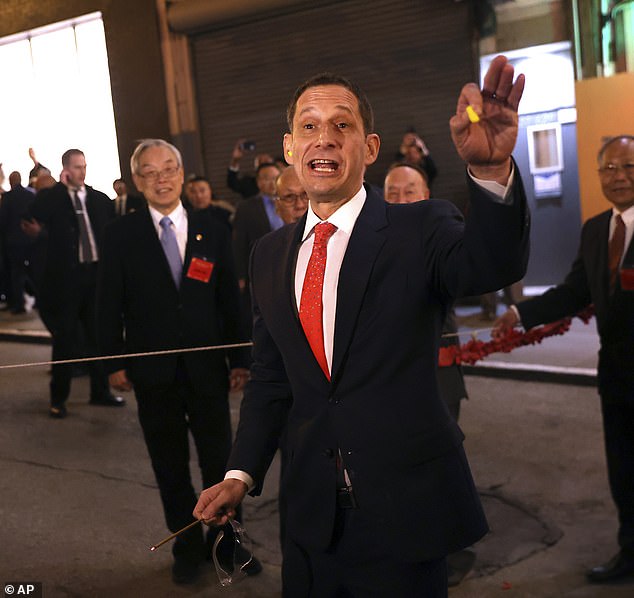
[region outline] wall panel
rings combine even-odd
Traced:
[[[380,185],[386,169],[393,159],[403,133],[412,124],[428,144],[437,163],[440,174],[434,186],[434,195],[450,199],[461,205],[465,198],[464,168],[451,144],[448,125],[460,89],[465,82],[477,79],[471,41],[472,37],[469,10],[465,3],[450,3],[445,0],[388,0],[371,3],[359,0],[317,3],[293,11],[221,28],[192,37],[194,65],[206,173],[221,196],[236,198],[225,186],[225,171],[235,139],[245,137],[256,140],[259,151],[282,155],[281,140],[286,129],[285,107],[295,87],[310,76],[325,70],[332,70],[354,79],[367,93],[376,113],[376,129],[383,139],[379,161],[369,169],[367,179]],[[246,171],[250,166],[245,157],[242,165]]]

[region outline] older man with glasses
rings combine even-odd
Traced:
[[[308,206],[308,196],[299,180],[293,166],[288,166],[277,178],[275,184],[276,191],[275,202],[275,207],[277,214],[281,217],[285,224],[291,224],[296,222],[306,213]]]
[[[525,329],[573,315],[590,304],[594,305],[601,345],[598,368],[598,387],[601,403],[610,489],[617,508],[619,519],[618,542],[620,550],[610,561],[587,571],[589,582],[602,583],[625,577],[634,577],[634,244],[632,240],[634,233],[634,135],[620,135],[606,140],[598,154],[598,173],[603,194],[613,207],[586,221],[583,228],[578,256],[564,282],[549,290],[544,294],[513,306],[496,321],[493,335],[499,337],[515,325],[521,324]]]
[[[99,338],[103,354],[115,355],[231,344],[244,340],[240,326],[238,286],[233,266],[230,233],[225,220],[208,210],[187,213],[180,200],[184,177],[180,153],[174,146],[160,139],[148,139],[138,145],[130,160],[135,184],[147,200],[148,206],[114,222],[106,231],[98,289]],[[107,364],[111,385],[118,390],[135,390],[139,419],[160,492],[168,528],[174,532],[191,522],[196,499],[189,468],[189,431],[195,443],[203,484],[221,481],[231,444],[231,434],[228,392],[241,390],[247,378],[248,355],[239,349],[186,352],[159,356],[109,360]],[[173,546],[173,579],[175,583],[191,583],[198,577],[200,565],[208,557],[218,529],[209,530],[206,546],[200,527],[194,527],[178,537]],[[257,561],[252,561],[248,573],[257,573],[261,568]]]

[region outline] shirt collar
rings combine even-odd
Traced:
[[[179,201],[178,205],[173,211],[168,214],[164,214],[160,212],[148,204],[149,211],[156,228],[159,229],[161,219],[166,216],[170,218],[174,226],[178,230],[182,223],[184,218],[186,218],[185,211],[181,202]]]
[[[614,220],[617,214],[620,214],[624,222],[625,226],[629,228],[630,226],[634,225],[634,206],[632,206],[621,212],[617,211],[615,207],[612,210],[612,219]]]
[[[357,219],[364,205],[367,195],[365,188],[361,186],[360,190],[348,201],[338,208],[327,220],[329,222],[337,227],[337,230],[343,230],[348,236],[351,234]],[[323,222],[313,211],[309,206],[304,232],[302,238],[302,242],[308,238],[316,225]]]

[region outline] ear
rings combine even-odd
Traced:
[[[293,141],[291,132],[284,135],[283,141],[284,153],[284,157],[286,161],[289,165],[293,165],[294,159],[292,149]]]
[[[374,163],[378,157],[380,145],[380,139],[378,134],[372,133],[366,137],[365,144],[366,142],[366,154],[364,164],[368,166]]]
[[[136,174],[133,173],[132,176],[133,181],[135,186],[138,191],[142,192],[143,187],[144,183],[144,179]]]

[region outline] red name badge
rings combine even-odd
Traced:
[[[187,273],[187,277],[196,280],[206,283],[208,283],[210,279],[214,267],[214,263],[193,256]]]
[[[621,289],[628,291],[634,291],[634,266],[623,266],[620,271]]]

